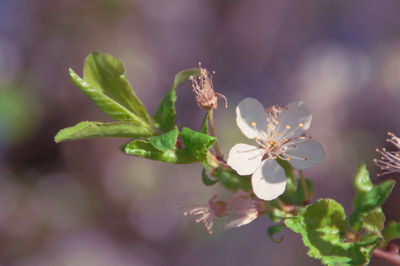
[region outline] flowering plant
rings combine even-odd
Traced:
[[[203,182],[207,187],[218,184],[236,193],[229,199],[221,200],[216,194],[206,204],[186,209],[184,215],[193,216],[196,222],[202,222],[209,233],[213,233],[213,221],[220,220],[226,223],[226,228],[234,228],[248,224],[262,215],[268,215],[275,224],[267,230],[269,235],[275,243],[283,240],[274,238],[275,234],[287,228],[301,235],[304,245],[309,248],[308,255],[328,265],[367,265],[372,255],[378,256],[398,265],[400,261],[400,256],[392,240],[400,238],[400,223],[392,222],[384,227],[385,217],[381,207],[392,192],[395,182],[391,179],[374,186],[365,165],[361,164],[354,180],[357,195],[353,202],[354,210],[348,217],[342,205],[332,199],[325,198],[313,201],[314,188],[312,180],[304,177],[302,170],[322,162],[325,155],[324,147],[305,133],[311,125],[312,116],[301,101],[292,102],[282,108],[275,105],[266,109],[257,99],[246,98],[239,103],[236,109],[236,124],[247,138],[255,140],[257,146],[240,143],[232,146],[226,162],[216,137],[213,111],[218,108],[217,99],[226,97],[214,91],[211,74],[201,66],[180,72],[176,75],[171,87],[160,103],[154,115],[150,116],[144,106],[135,94],[124,74],[125,70],[121,62],[109,55],[96,52],[88,56],[85,62],[82,79],[70,68],[69,73],[72,81],[101,109],[116,121],[106,122],[85,121],[60,131],[55,137],[56,142],[102,137],[117,137],[131,139],[120,148],[126,154],[172,164],[201,163],[204,167],[201,174]],[[186,81],[191,81],[197,105],[205,110],[205,117],[199,131],[177,125],[176,120],[176,89]],[[380,157],[374,161],[382,170],[382,174],[400,172],[400,152],[379,149]],[[388,141],[400,149],[399,139],[390,132]]]

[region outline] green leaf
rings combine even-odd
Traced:
[[[176,95],[176,88],[183,84],[185,82],[189,80],[190,76],[196,76],[200,75],[200,68],[194,68],[179,72],[175,77],[171,88],[170,92],[166,94],[157,109],[154,116],[154,124],[161,132],[166,132],[170,130],[175,127],[176,121],[176,112],[174,104],[177,98]]]
[[[355,203],[357,204],[354,211],[351,215],[349,220],[352,227],[360,231],[360,227],[358,224],[363,213],[371,211],[379,207],[381,207],[391,193],[393,189],[395,183],[393,180],[389,180],[379,185],[375,186],[370,190],[361,196],[356,199]]]
[[[368,230],[370,232],[378,233],[382,231],[384,227],[385,217],[385,216],[381,208],[377,208],[373,210],[365,213],[362,213],[360,217],[360,221],[362,222],[361,228],[364,229]]]
[[[218,179],[223,186],[228,189],[234,191],[238,191],[236,190],[241,189],[248,192],[251,191],[251,187],[250,178],[247,176],[241,176],[236,173],[236,172],[229,168],[227,168],[219,167],[216,172],[212,175],[214,176]]]
[[[268,228],[268,234],[270,238],[271,238],[273,242],[278,243],[282,242],[284,237],[285,236],[282,236],[278,239],[274,238],[274,235],[279,232],[283,230],[286,227],[283,225],[276,225]]]
[[[55,137],[55,142],[59,143],[59,142],[75,140],[92,138],[103,137],[123,137],[132,138],[147,137],[152,136],[153,132],[147,128],[141,127],[134,123],[126,122],[113,122],[107,123],[97,122],[85,121],[81,122],[74,126],[60,130]]]
[[[385,245],[391,241],[395,239],[400,239],[400,223],[392,221],[393,222],[390,222],[384,230],[383,233],[384,239],[385,241]]]
[[[203,183],[207,186],[211,186],[217,183],[220,180],[216,179],[214,180],[212,179],[208,176],[205,168],[203,168],[202,173],[202,179]]]
[[[208,118],[209,120],[208,114],[209,114],[208,112],[206,113],[201,126],[200,132],[204,134],[208,134],[206,135],[210,134],[208,132]]]
[[[180,135],[185,146],[188,152],[201,162],[206,166],[208,166],[208,149],[212,147],[216,141],[216,138],[199,132],[194,131],[188,128],[184,127],[181,131]]]
[[[308,256],[321,260],[323,264],[330,265],[358,265],[366,263],[369,261],[370,254],[379,241],[379,237],[375,236],[368,237],[368,241],[353,242],[346,238],[351,232],[347,225],[345,212],[342,206],[334,200],[328,199],[321,199],[314,204],[309,205],[294,218],[286,218],[284,222],[293,231],[302,235],[303,242],[309,249]]]
[[[176,127],[168,132],[165,133],[159,136],[155,136],[150,138],[150,142],[154,147],[160,151],[166,151],[170,150],[174,148],[176,144],[179,131]]]
[[[110,55],[97,52],[94,52],[87,57],[85,61],[83,79],[78,76],[72,69],[68,69],[72,81],[89,97],[94,101],[97,106],[117,121],[127,121],[132,122],[147,128],[151,128],[152,121],[143,105],[136,96],[124,74],[125,70],[123,64],[118,60],[114,58]]]
[[[358,171],[355,177],[354,182],[356,188],[358,193],[365,193],[369,191],[373,188],[373,185],[370,179],[370,176],[365,164],[363,163],[362,162],[359,166]]]
[[[177,164],[186,164],[193,163],[197,161],[194,157],[185,150],[178,148],[173,149],[165,151],[161,151],[155,148],[149,141],[141,140],[134,140],[122,146],[121,148],[126,154],[138,156],[149,159],[168,163]]]
[[[301,183],[300,179],[297,180],[297,186],[296,184],[295,190],[291,189],[284,191],[286,192],[282,195],[282,199],[287,203],[303,206],[307,199],[305,197],[303,187]],[[309,198],[311,198],[314,194],[314,186],[313,181],[307,178],[304,178]],[[291,179],[287,178],[288,182],[289,183]]]

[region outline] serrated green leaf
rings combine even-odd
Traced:
[[[200,132],[204,134],[208,134],[206,135],[210,134],[208,132],[208,115],[209,113],[208,112],[206,113],[201,126]]]
[[[355,210],[351,215],[349,219],[351,226],[356,229],[360,230],[359,222],[361,217],[363,213],[366,213],[375,209],[382,206],[383,204],[391,193],[393,189],[395,183],[392,179],[387,181],[374,187],[373,188],[358,198],[356,202]]]
[[[211,186],[215,184],[220,180],[216,179],[212,179],[208,176],[205,168],[203,168],[202,173],[202,179],[203,183],[207,186]]]
[[[268,234],[272,241],[276,243],[279,243],[283,241],[284,237],[285,236],[282,236],[278,239],[274,238],[274,235],[283,230],[286,227],[283,225],[276,225],[268,228]]]
[[[157,149],[164,152],[172,149],[175,148],[179,131],[177,128],[175,128],[159,136],[156,136],[149,138],[151,144]]]
[[[400,239],[400,224],[399,222],[391,221],[384,230],[383,233],[384,238],[385,242],[385,245],[391,241],[395,239]]]
[[[72,69],[68,69],[72,81],[89,97],[94,101],[97,106],[117,121],[129,121],[150,129],[152,121],[143,105],[136,96],[125,76],[125,70],[123,64],[118,60],[114,58],[111,55],[95,52],[86,57],[84,68],[83,79],[78,76]]]
[[[197,161],[194,157],[185,150],[178,148],[173,149],[165,151],[164,152],[157,149],[148,141],[142,140],[134,140],[122,146],[121,148],[126,154],[138,156],[149,159],[168,163],[177,164],[186,164],[193,163]]]
[[[191,154],[206,166],[208,166],[208,149],[212,147],[216,141],[216,138],[199,132],[194,131],[188,128],[184,127],[181,131],[180,135],[185,146],[188,152]]]
[[[134,138],[147,137],[152,136],[153,132],[147,128],[141,127],[134,123],[126,122],[113,122],[107,123],[88,121],[84,121],[79,123],[74,126],[60,130],[55,137],[55,142],[59,143],[59,142],[92,138],[105,137],[121,137]]]
[[[308,255],[313,258],[320,259],[323,264],[330,265],[360,265],[368,262],[372,249],[376,247],[379,237],[373,236],[366,241],[353,242],[345,238],[351,232],[347,225],[345,212],[342,206],[334,200],[328,199],[321,199],[314,204],[307,206],[304,210],[300,212],[298,217],[285,219],[285,225],[294,231],[302,235],[303,243],[309,248]]]
[[[361,229],[365,229],[369,231],[370,232],[378,233],[382,231],[384,227],[385,217],[385,216],[381,208],[377,208],[373,210],[365,213],[362,213],[360,217],[360,221],[362,221]]]
[[[197,77],[200,73],[200,68],[194,68],[179,72],[175,77],[170,91],[164,97],[157,109],[154,116],[154,124],[161,132],[166,132],[170,130],[175,127],[176,121],[176,117],[175,102],[177,98],[176,95],[176,88],[183,84],[185,82],[189,80],[190,76]]]
[[[229,168],[227,168],[219,167],[215,172],[213,176],[215,176],[225,188],[230,189],[228,190],[236,191],[239,189],[241,189],[248,192],[251,191],[251,187],[250,178],[247,176],[241,176],[236,173],[236,172]]]
[[[385,217],[380,207],[376,207],[369,211],[361,211],[360,203],[365,200],[366,194],[370,192],[374,187],[374,186],[370,179],[368,170],[366,169],[366,165],[362,163],[359,167],[354,179],[354,183],[356,190],[356,196],[353,204],[355,212],[350,216],[350,224],[356,231],[360,231],[364,228],[370,232],[379,232],[383,229]]]

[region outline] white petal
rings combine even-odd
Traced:
[[[264,154],[264,150],[255,146],[244,144],[237,144],[231,148],[228,158],[227,162],[229,166],[236,170],[239,175],[249,175],[255,172],[256,169],[260,166],[262,158]]]
[[[304,139],[304,140],[288,142],[284,147],[288,149],[284,153],[285,157],[289,157],[290,158],[289,162],[294,168],[299,169],[304,169],[308,168],[314,164],[318,164],[322,162],[325,156],[325,152],[321,144],[315,141],[311,140]]]
[[[304,133],[311,125],[312,116],[308,109],[307,109],[302,101],[294,101],[285,106],[279,115],[277,119],[279,123],[279,128],[278,133],[283,134],[283,138],[292,138],[297,137]],[[288,125],[291,129],[286,129]]]
[[[262,163],[261,167],[256,170],[252,177],[252,186],[254,194],[259,198],[263,200],[272,200],[276,198],[282,194],[285,190],[286,184],[286,176],[283,168],[279,164],[276,160],[272,159],[267,159]]]
[[[244,135],[249,138],[252,139],[256,137],[261,138],[259,133],[266,131],[266,112],[262,104],[257,100],[253,98],[244,98],[238,105],[236,109],[236,121],[238,126]]]

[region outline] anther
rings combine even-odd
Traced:
[[[272,157],[275,159],[277,159],[277,156]]]
[[[287,157],[286,160],[289,161],[290,161],[290,157]]]
[[[256,127],[256,123],[255,122],[251,122],[251,126],[254,127]]]
[[[307,161],[309,159],[306,157],[303,159]]]
[[[280,137],[283,135],[280,133],[277,135]]]
[[[299,127],[303,127],[305,125],[303,123],[299,123],[298,125]]]
[[[290,129],[291,128],[290,125],[286,125],[286,129]]]

